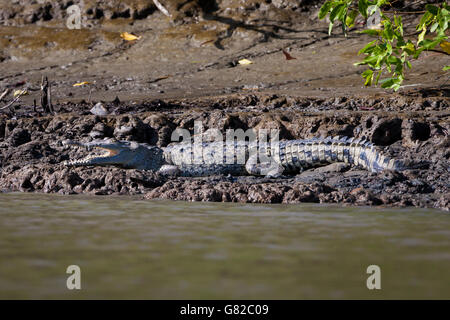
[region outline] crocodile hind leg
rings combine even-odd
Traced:
[[[283,167],[275,161],[269,161],[261,163],[258,163],[258,158],[257,154],[250,156],[246,163],[245,167],[249,175],[261,175],[265,176],[269,178],[275,178],[281,176],[285,168]]]
[[[164,175],[178,175],[180,174],[180,170],[179,170],[178,166],[174,165],[164,165],[157,171],[160,173]]]

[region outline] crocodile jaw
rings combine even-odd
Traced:
[[[104,150],[106,151],[104,154],[100,155],[89,155],[82,159],[73,160],[69,161],[64,161],[63,165],[70,166],[81,166],[96,165],[112,163],[113,159],[113,157],[117,155],[118,151],[100,147],[92,147],[92,148]]]
[[[66,161],[65,160],[63,164],[67,166],[81,166],[98,165],[115,164],[114,157],[119,154],[119,150],[106,147],[107,146],[101,146],[85,144],[71,141],[66,141],[62,144],[66,145],[70,145],[83,147],[90,151],[94,149],[106,151],[100,155],[89,155],[82,159]]]

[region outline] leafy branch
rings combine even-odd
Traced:
[[[344,35],[347,36],[348,30],[354,26],[356,18],[360,15],[367,20],[378,13],[380,20],[379,25],[372,26],[360,32],[377,38],[360,50],[358,54],[364,54],[365,58],[354,65],[364,65],[368,67],[362,74],[365,86],[376,85],[381,82],[381,88],[398,90],[405,78],[405,68],[412,68],[411,61],[418,58],[423,51],[432,50],[439,44],[446,54],[450,54],[450,43],[445,40],[449,39],[446,34],[450,17],[450,7],[447,3],[437,6],[426,4],[425,11],[416,28],[419,34],[416,42],[405,39],[402,19],[396,12],[391,19],[382,9],[391,5],[391,0],[329,0],[324,3],[319,12],[319,18],[323,19],[329,14],[329,34],[331,34],[335,22],[340,21]],[[380,80],[381,76],[387,72],[388,76]],[[444,66],[443,71],[449,70],[450,66]]]

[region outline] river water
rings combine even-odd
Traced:
[[[314,205],[260,205],[146,201],[122,197],[49,196],[38,194],[0,194],[0,298],[71,298],[214,299],[230,298],[257,299],[374,298],[450,298],[450,214],[440,211],[421,209],[396,209],[362,208]],[[81,290],[67,290],[68,265],[78,265],[81,271]],[[367,268],[370,264],[380,266],[380,290],[367,288]]]

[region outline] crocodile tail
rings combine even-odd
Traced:
[[[360,165],[372,172],[380,172],[386,170],[401,171],[405,169],[405,165],[401,160],[395,159],[390,158],[384,155],[378,150],[373,146],[369,147],[365,147],[360,154],[359,159],[356,159],[353,161],[358,163],[354,163]]]
[[[333,151],[337,153],[338,160],[344,162],[354,164],[352,165],[360,166],[372,172],[379,172],[385,170],[403,171],[406,167],[401,160],[393,159],[387,157],[377,150],[373,144],[367,140],[344,137],[336,137],[332,139],[332,145]]]

